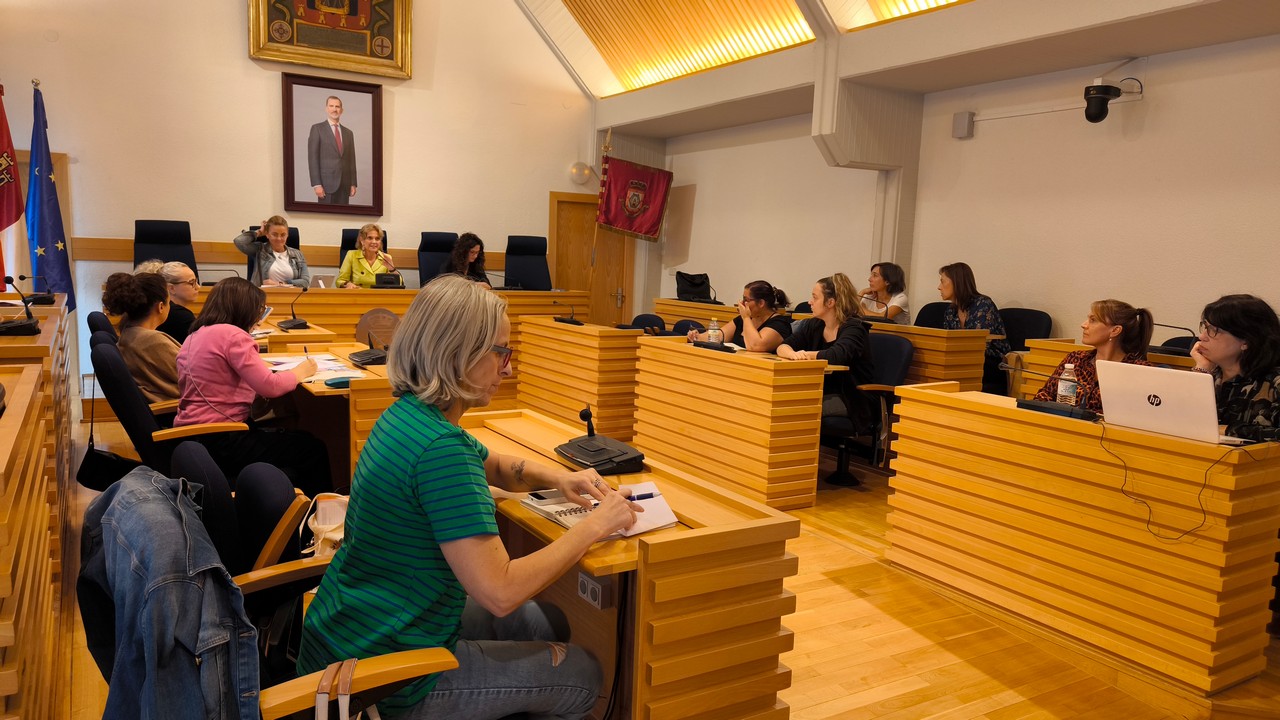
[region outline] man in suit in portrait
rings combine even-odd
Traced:
[[[354,136],[350,129],[340,124],[343,107],[341,99],[330,95],[326,100],[326,120],[311,126],[308,142],[308,164],[310,179],[318,203],[346,205],[357,192]]]

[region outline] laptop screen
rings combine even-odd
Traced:
[[[1105,419],[1107,423],[1216,444],[1220,438],[1213,380],[1211,375],[1189,371],[1104,361],[1098,361],[1097,368],[1099,387],[1104,401]]]

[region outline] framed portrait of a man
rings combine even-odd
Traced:
[[[292,211],[369,215],[382,215],[382,89],[379,85],[284,73],[282,77],[285,198],[285,210]]]

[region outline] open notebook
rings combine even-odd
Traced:
[[[655,483],[645,482],[629,485],[619,485],[619,491],[630,490],[631,497],[636,498],[634,502],[645,510],[636,514],[636,523],[630,528],[620,531],[619,535],[628,537],[645,532],[672,526],[678,523],[677,518]],[[535,512],[548,518],[567,528],[575,525],[586,517],[592,511],[565,499],[560,502],[538,504],[534,499],[527,497],[521,500],[522,504]]]

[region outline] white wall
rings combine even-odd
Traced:
[[[978,122],[973,139],[951,138],[952,113],[962,111],[985,113],[1071,104],[1104,66],[961,89],[926,96],[914,260],[909,277],[912,306],[936,300],[936,268],[952,261],[966,261],[974,268],[980,289],[1000,305],[1042,308],[1054,316],[1057,334],[1075,335],[1091,301],[1112,296],[1152,310],[1157,322],[1195,327],[1204,304],[1228,292],[1253,292],[1280,308],[1280,289],[1276,282],[1280,220],[1280,36],[1150,57],[1144,75],[1145,95],[1142,101],[1113,105],[1109,118],[1096,126],[1085,121],[1081,109]],[[1158,328],[1156,339],[1176,333]]]
[[[743,127],[675,138],[668,142],[669,165],[676,187],[668,210],[662,250],[663,273],[660,297],[675,297],[674,270],[708,273],[720,299],[729,305],[739,300],[744,284],[761,278],[785,290],[793,303],[808,300],[814,280],[838,271],[845,272],[861,288],[868,272],[877,172],[831,167],[824,162],[810,136],[811,118],[805,115]]]

